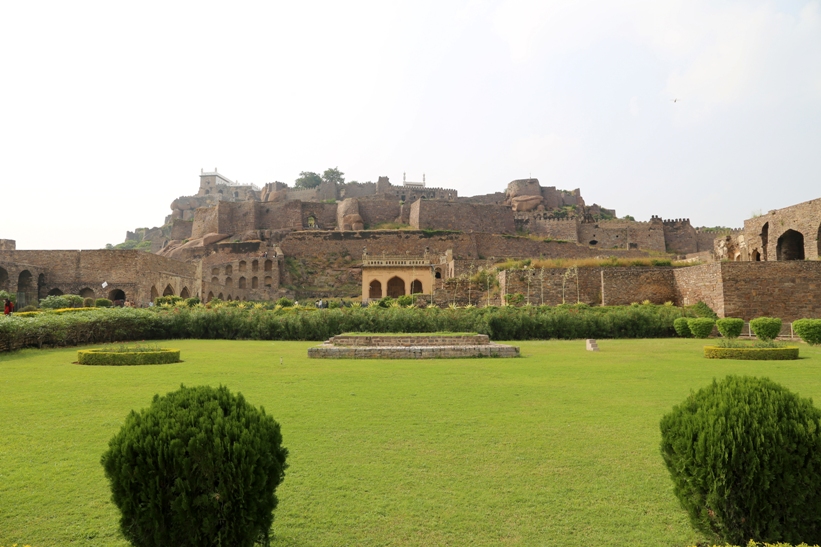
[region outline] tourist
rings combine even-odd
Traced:
[[[14,305],[12,301],[9,299],[5,299],[4,304],[4,315],[8,316],[11,315],[14,309]]]

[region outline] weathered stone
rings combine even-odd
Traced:
[[[511,199],[513,211],[520,212],[524,212],[533,210],[542,205],[542,197],[539,195],[530,195],[526,196],[518,196]]]
[[[230,236],[227,234],[210,233],[203,236],[201,242],[202,240],[202,245],[208,245],[224,240]]]

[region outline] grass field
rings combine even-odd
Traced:
[[[0,546],[18,543],[37,547],[73,545],[124,546],[99,458],[131,409],[146,408],[154,394],[172,391],[181,385],[222,384],[243,393],[251,404],[261,405],[281,423],[290,466],[280,490],[274,525],[277,546],[406,545],[686,546],[702,539],[691,530],[673,492],[659,454],[659,418],[691,391],[728,374],[765,375],[804,395],[821,401],[821,350],[801,345],[801,361],[719,361],[702,359],[703,340],[600,340],[601,353],[585,352],[583,341],[520,342],[523,358],[424,361],[308,360],[305,353],[311,342],[173,341],[166,346],[182,348],[183,364],[125,367],[76,366],[76,349],[30,350],[0,356]]]

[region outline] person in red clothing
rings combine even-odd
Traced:
[[[4,306],[4,315],[9,315],[13,312],[14,306],[14,304],[9,299],[5,299]]]

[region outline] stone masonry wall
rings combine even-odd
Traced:
[[[360,198],[358,202],[359,213],[366,227],[372,227],[383,223],[394,222],[401,216],[402,206],[398,200],[394,199],[386,199],[381,195],[366,199]]]
[[[663,220],[664,238],[667,248],[671,252],[682,254],[694,253],[704,249],[699,249],[696,231],[691,225],[689,219],[676,219],[672,220]]]
[[[672,267],[606,267],[601,269],[602,305],[628,305],[632,303],[641,303],[647,300],[654,304],[661,304],[676,301],[675,279]]]
[[[0,250],[5,251],[12,251],[16,249],[16,241],[8,239],[0,239]]]
[[[720,316],[724,317],[724,296],[722,288],[722,282],[721,263],[710,263],[704,265],[673,269],[673,273],[675,281],[676,298],[675,303],[683,306],[695,304],[701,300]]]
[[[515,213],[516,230],[557,240],[578,242],[578,221],[574,219],[556,219],[548,218],[548,213],[539,211],[535,212]]]
[[[821,261],[785,261],[783,262],[727,262],[719,264],[723,283],[724,304],[722,316],[733,317],[740,317],[747,320],[763,316],[777,317],[789,322],[802,318],[821,318]]]
[[[578,241],[583,244],[589,244],[601,249],[625,249],[636,248],[648,251],[654,251],[665,252],[664,228],[661,222],[640,222],[620,220],[611,220],[592,223],[580,223],[578,230]]]
[[[508,295],[520,294],[524,296],[523,304],[529,303],[535,305],[558,305],[564,303],[574,304],[580,302],[592,305],[597,305],[601,303],[601,279],[600,268],[578,268],[578,276],[563,268],[545,268],[542,273],[542,269],[514,270],[507,270],[499,273],[500,293]]]
[[[756,250],[761,256],[760,260],[774,261],[778,259],[778,240],[790,229],[803,235],[804,247],[804,259],[818,259],[821,254],[821,203],[821,198],[780,209],[771,211],[761,216],[745,220],[743,233],[746,249],[743,255],[743,260],[754,260]],[[761,234],[767,234],[767,241],[762,241]]]
[[[171,229],[171,240],[183,240],[192,238],[193,228],[193,221],[179,219],[175,219]]]
[[[502,234],[511,234],[515,232],[515,225],[512,209],[497,205],[480,205],[457,202],[448,202],[432,200],[420,200],[412,203],[410,217],[410,225],[417,229],[454,230],[469,232],[484,232]]]

